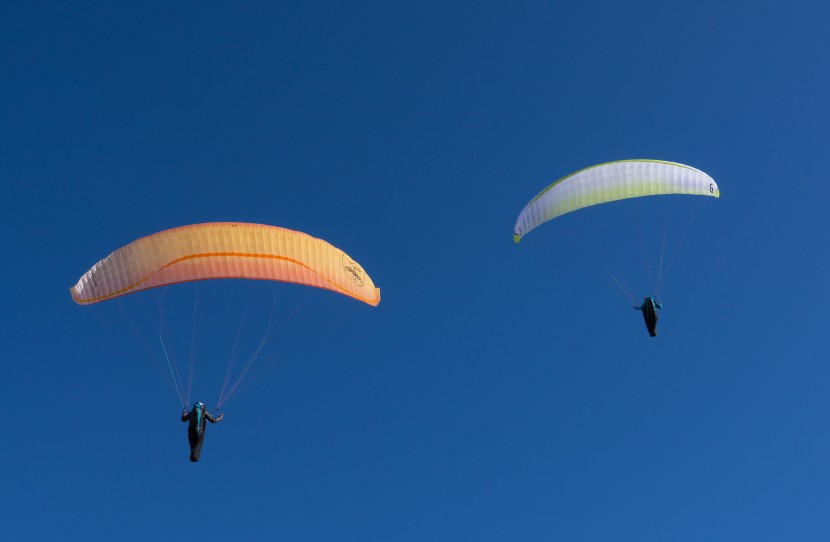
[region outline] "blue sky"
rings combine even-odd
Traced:
[[[4,422],[0,450],[0,538],[7,540],[501,540],[828,540],[828,406],[826,171],[830,39],[826,3],[683,2],[257,3],[76,2],[69,5],[31,1],[0,5],[0,242],[5,299],[2,338]],[[95,261],[138,237],[183,224],[229,220],[275,224],[323,238],[357,258],[383,292],[377,309],[326,291],[227,281],[170,287],[163,298],[180,370],[185,370],[192,340],[197,361],[192,398],[215,403],[243,311],[250,311],[243,342],[254,348],[275,295],[277,325],[246,386],[225,405],[226,420],[208,429],[201,463],[190,465],[185,428],[158,344],[159,289],[90,308],[75,306],[67,290]],[[624,202],[575,213],[541,227],[516,246],[511,239],[515,217],[530,198],[556,178],[594,163],[640,156],[691,164],[719,181],[721,199],[664,197]],[[603,269],[613,269],[639,297],[648,294],[664,230],[672,263],[666,274],[659,334],[655,340]]]

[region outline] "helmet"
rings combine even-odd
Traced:
[[[198,402],[194,404],[194,408],[199,408],[204,409],[205,407],[204,403]]]

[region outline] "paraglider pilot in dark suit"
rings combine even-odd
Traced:
[[[634,306],[635,311],[636,310],[642,311],[645,323],[651,337],[655,337],[657,335],[656,328],[658,318],[657,309],[662,309],[661,303],[656,301],[653,297],[649,296],[645,298],[640,306]]]
[[[204,438],[206,423],[207,420],[214,424],[223,418],[223,413],[216,417],[207,412],[203,403],[197,402],[189,413],[185,407],[182,413],[181,420],[184,422],[189,421],[188,432],[188,437],[191,449],[190,462],[198,462],[200,457],[200,453]]]

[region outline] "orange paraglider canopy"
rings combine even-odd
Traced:
[[[300,232],[273,226],[234,222],[219,222],[184,226],[167,230],[141,238],[117,250],[94,265],[69,291],[77,304],[91,304],[155,287],[190,281],[223,278],[271,280],[302,284],[331,290],[375,306],[380,302],[380,291],[359,264],[344,252],[325,241]]]

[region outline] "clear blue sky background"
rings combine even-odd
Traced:
[[[260,2],[31,2],[0,3],[0,212],[3,285],[0,469],[0,535],[3,540],[200,540],[417,541],[460,540],[801,541],[830,539],[830,440],[828,436],[827,237],[830,11],[826,2]],[[158,344],[158,290],[93,307],[76,307],[67,290],[94,262],[139,236],[185,224],[224,219],[280,225],[324,238],[357,258],[383,291],[377,309],[325,291],[228,281],[169,287],[164,301],[179,367],[185,373],[192,339],[197,360],[192,399],[215,402],[243,310],[250,308],[244,347],[255,348],[272,298],[278,295],[277,325],[248,385],[227,404],[223,423],[209,427],[201,463],[189,464],[186,431]],[[619,203],[572,214],[536,230],[517,246],[511,240],[514,219],[528,200],[554,179],[590,164],[638,156],[676,161],[707,171],[721,185],[721,200],[666,197]],[[626,281],[638,297],[651,293],[646,262],[654,273],[665,230],[667,263],[659,337],[652,339],[602,266]]]

